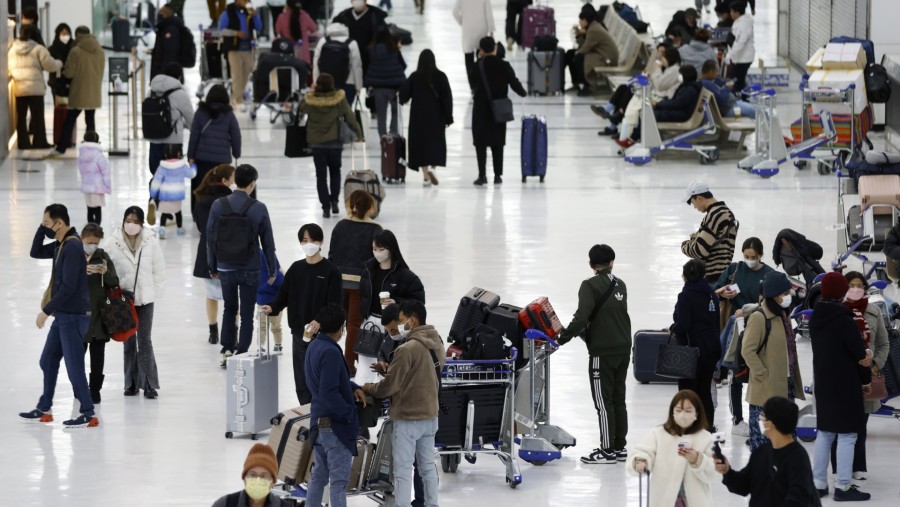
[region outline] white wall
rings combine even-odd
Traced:
[[[880,62],[882,55],[886,53],[895,54],[900,53],[900,30],[898,30],[897,23],[900,18],[900,4],[895,0],[870,0],[870,10],[869,39],[873,41],[876,53],[876,61]]]

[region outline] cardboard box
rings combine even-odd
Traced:
[[[852,110],[853,114],[860,114],[867,105],[867,99],[864,80],[864,74],[862,70],[819,70],[810,75],[808,89],[813,90],[823,89],[844,90],[851,84],[855,84],[855,95]],[[817,114],[820,110],[826,110],[830,112],[847,114],[850,110],[850,105],[841,103],[838,98],[832,101],[824,97],[822,101],[813,101],[813,112]]]
[[[790,81],[790,70],[786,67],[766,67],[763,76],[763,70],[758,67],[751,67],[748,72],[747,79],[748,85],[758,84],[765,87],[789,87]]]
[[[806,63],[805,67],[807,72],[811,73],[822,69],[822,60],[824,56],[825,52],[825,48],[819,48],[811,57]]]
[[[826,70],[861,70],[865,68],[866,64],[866,58],[865,53],[860,43],[830,43],[824,49],[821,60],[822,68]]]

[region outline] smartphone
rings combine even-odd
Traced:
[[[724,463],[725,459],[720,446],[720,441],[716,440],[713,445],[713,454],[716,459]]]
[[[741,292],[739,286],[736,284],[732,284],[727,287],[727,290],[736,294],[738,294]]]

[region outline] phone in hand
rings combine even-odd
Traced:
[[[713,454],[716,459],[724,463],[725,459],[720,446],[720,442],[719,440],[715,440],[713,444]]]

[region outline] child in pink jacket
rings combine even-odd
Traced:
[[[87,222],[101,224],[101,210],[105,203],[105,194],[111,194],[111,180],[109,163],[99,143],[99,135],[93,131],[88,131],[84,133],[83,143],[79,146],[77,162],[82,181],[81,188],[84,195],[87,208]]]

